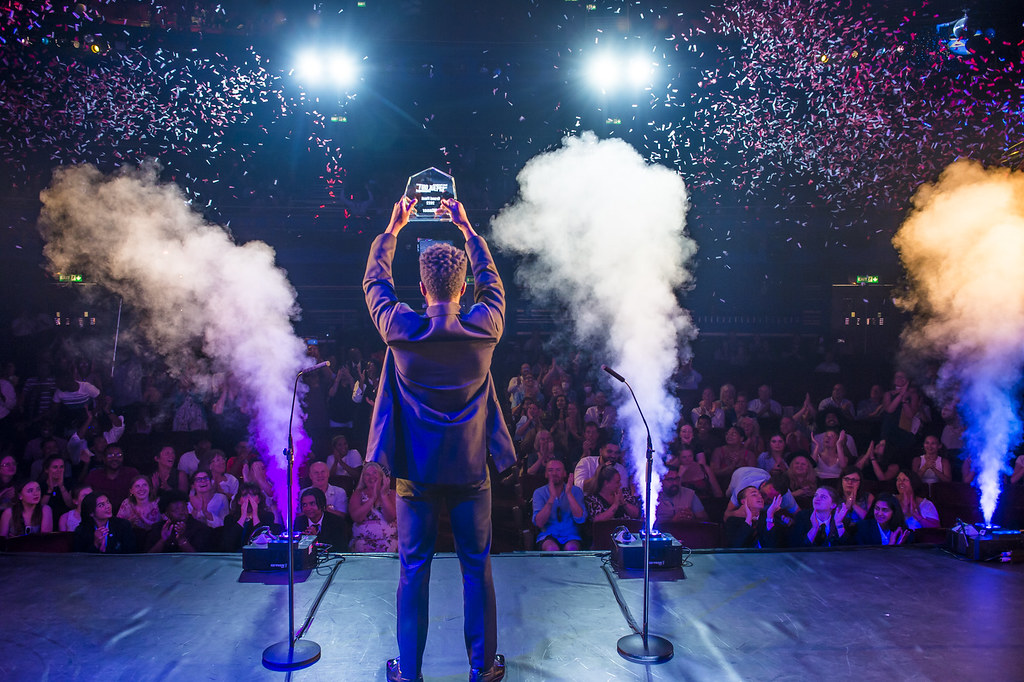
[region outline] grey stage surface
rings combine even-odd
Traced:
[[[695,554],[685,574],[653,574],[650,632],[667,637],[676,647],[671,662],[645,668],[618,657],[616,640],[631,633],[611,586],[615,581],[638,622],[642,615],[642,580],[605,571],[601,554],[583,553],[571,556],[508,554],[493,557],[499,612],[499,649],[508,658],[507,680],[868,680],[1023,679],[1024,671],[1024,566],[964,563],[933,549],[899,548],[832,552]],[[327,586],[306,637],[322,646],[323,658],[312,667],[287,674],[262,668],[262,649],[287,638],[287,587],[242,575],[240,555],[87,556],[79,555],[0,554],[3,623],[0,638],[0,680],[384,680],[383,661],[395,653],[395,590],[399,565],[393,556],[347,555],[331,580],[329,569],[311,573],[296,589],[296,625],[301,625],[322,587]],[[439,554],[433,569],[431,620],[424,673],[428,680],[465,680],[468,670],[462,636],[461,585],[456,557]]]

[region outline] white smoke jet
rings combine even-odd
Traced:
[[[491,222],[497,245],[526,256],[518,280],[537,298],[555,296],[566,305],[578,339],[628,380],[647,416],[655,449],[659,452],[672,437],[680,406],[666,386],[681,355],[689,356],[688,343],[697,333],[687,312],[680,308],[675,292],[693,279],[686,267],[696,251],[696,243],[685,234],[685,217],[688,206],[687,189],[679,176],[668,168],[647,164],[638,152],[620,139],[600,140],[592,133],[564,138],[562,147],[531,159],[519,174],[520,196]],[[638,488],[644,492],[646,430],[626,387],[613,381],[620,423],[624,426]],[[661,458],[655,457],[657,468],[652,483],[652,517],[660,487]]]
[[[264,456],[282,514],[286,514],[285,459],[293,382],[298,371],[309,361],[304,356],[304,343],[294,333],[290,322],[298,313],[294,291],[283,271],[274,264],[274,250],[261,241],[237,245],[223,228],[207,222],[190,208],[181,190],[174,184],[159,184],[159,165],[150,161],[137,168],[107,176],[91,165],[56,169],[51,186],[42,192],[41,231],[47,242],[44,252],[54,272],[75,270],[123,298],[138,314],[142,333],[166,362],[172,373],[209,392],[215,385],[215,375],[231,372],[251,413],[250,431],[254,447]],[[309,449],[300,414],[296,413],[296,454]]]
[[[964,419],[966,448],[977,474],[975,485],[980,489],[983,518],[990,524],[1000,492],[1000,475],[1007,466],[1007,455],[1020,443],[1021,429],[1016,394],[1024,364],[1024,184],[1024,173],[997,168],[987,170],[974,161],[959,161],[949,166],[935,183],[923,185],[913,197],[914,210],[893,239],[910,279],[909,295],[901,304],[916,315],[902,338],[906,351],[942,358],[938,387],[941,392],[959,395],[959,409]]]

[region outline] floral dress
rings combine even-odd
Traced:
[[[355,552],[397,552],[398,548],[397,525],[395,521],[389,522],[384,518],[379,502],[369,510],[363,522],[353,524],[353,534],[349,549]],[[364,491],[361,495],[361,500],[364,504],[369,501],[369,497]]]

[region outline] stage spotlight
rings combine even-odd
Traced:
[[[640,87],[648,86],[652,84],[654,73],[654,65],[647,59],[643,57],[635,57],[630,61],[628,69],[630,83],[635,86]]]
[[[621,77],[619,65],[611,55],[600,55],[592,60],[587,70],[588,79],[594,87],[598,88],[604,92],[614,90],[618,85]]]
[[[334,53],[330,58],[328,64],[328,75],[332,82],[339,86],[343,87],[352,85],[356,82],[358,74],[358,66],[355,60],[350,56],[338,53]]]
[[[297,61],[295,73],[305,84],[316,84],[323,78],[323,68],[320,58],[314,53],[308,52],[300,55]]]

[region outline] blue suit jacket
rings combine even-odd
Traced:
[[[505,291],[485,241],[477,235],[468,240],[466,246],[475,282],[475,304],[462,314],[456,303],[429,305],[424,316],[397,299],[392,278],[392,262],[396,246],[395,235],[381,234],[373,241],[362,286],[370,315],[387,348],[369,434],[367,458],[389,468],[393,476],[420,483],[463,484],[486,480],[488,452],[500,472],[516,463],[513,442],[503,419],[490,369],[493,351],[504,330]]]

